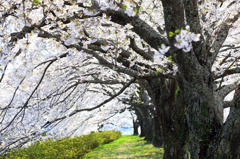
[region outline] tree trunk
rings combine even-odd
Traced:
[[[145,138],[144,139],[151,142],[153,139],[153,119],[151,118],[146,120],[148,120],[148,122],[143,122],[145,123],[144,126],[145,131],[146,135],[145,133]]]
[[[186,138],[188,134],[186,133],[187,131],[184,112],[185,107],[182,96],[178,95],[177,95],[179,99],[178,103],[181,103],[177,105],[176,105],[175,101],[176,85],[176,81],[170,81],[172,80],[167,81],[163,79],[159,80],[149,80],[149,85],[151,89],[149,90],[152,98],[154,102],[156,109],[159,113],[159,117],[161,121],[163,133],[164,149],[164,159],[172,158],[176,159],[180,159],[184,158],[185,154],[186,154],[185,145]]]
[[[137,116],[139,116],[141,132],[140,136],[142,137],[144,136],[146,141],[152,141],[153,139],[153,117],[154,111],[151,104],[149,102],[149,97],[145,89],[141,88],[139,90],[139,100],[140,104],[137,104],[135,108],[135,113],[136,111]]]
[[[218,111],[217,107],[218,103],[216,102],[213,88],[214,84],[210,69],[208,65],[203,63],[200,63],[197,59],[194,54],[190,53],[187,55],[183,53],[177,55],[177,59],[179,68],[179,72],[184,76],[182,79],[182,89],[181,89],[184,93],[184,98],[186,102],[186,107],[187,121],[189,129],[190,149],[191,158],[196,159],[201,159],[206,157],[210,142],[218,132],[222,125],[222,119],[221,115]]]
[[[160,120],[160,116],[159,111],[155,111],[154,120],[153,118],[154,128],[153,141],[153,145],[157,147],[163,146],[163,137],[162,126]]]
[[[142,114],[145,116],[142,117],[141,128],[141,133],[140,137],[145,137],[144,139],[148,141],[152,141],[153,137],[153,120],[151,116],[149,111],[145,110],[142,110]]]
[[[211,48],[215,52],[210,52],[205,40],[201,37],[199,42],[192,42],[193,49],[188,52],[183,52],[181,49],[168,52],[172,55],[174,51],[175,55],[172,60],[178,65],[178,82],[182,83],[181,91],[183,92],[186,105],[186,114],[189,131],[190,151],[191,159],[197,159],[208,158],[212,159],[221,158],[239,158],[239,144],[237,139],[239,139],[240,123],[238,107],[232,109],[229,117],[226,123],[223,126],[221,114],[218,110],[219,110],[218,106],[221,105],[214,92],[214,81],[211,70],[214,61],[222,45],[227,34],[224,30],[218,32],[224,32],[217,37],[215,45]],[[162,0],[164,11],[165,24],[167,33],[174,32],[178,29],[183,28],[187,25],[189,25],[192,32],[202,34],[202,30],[200,22],[199,10],[197,4],[198,0]],[[175,41],[174,37],[168,37],[171,46],[174,46]]]
[[[240,94],[240,90],[236,89],[235,94],[234,99],[233,101],[234,105],[231,109],[227,120],[223,126],[223,127],[219,133],[217,134],[215,138],[210,144],[208,152],[208,158],[231,159],[240,159],[240,142],[238,142],[240,139],[240,100],[239,96]],[[237,95],[238,97],[239,98],[235,98]]]
[[[136,110],[139,117],[140,115],[139,121],[140,131],[141,129],[140,137],[145,137],[144,139],[148,141],[152,141],[153,137],[153,123],[152,125],[153,120],[151,116],[150,115],[149,111],[145,109],[136,108]]]
[[[133,135],[138,135],[138,130],[139,124],[137,120],[135,121],[133,118]]]
[[[140,129],[140,137],[145,137],[146,135],[145,130],[143,124],[143,120],[141,120],[139,121]]]

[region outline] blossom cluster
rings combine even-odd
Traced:
[[[179,49],[181,49],[185,52],[189,52],[192,48],[192,41],[196,42],[200,40],[200,34],[196,34],[192,32],[189,31],[190,27],[188,26],[186,26],[186,30],[181,30],[180,33],[175,36],[176,43],[173,45]]]
[[[185,52],[189,52],[192,48],[192,41],[196,42],[200,40],[200,34],[196,34],[192,32],[190,32],[190,27],[187,25],[185,29],[184,31],[184,29],[180,30],[176,30],[175,33],[176,34],[175,39],[176,41],[174,45],[176,48],[181,49]],[[166,46],[165,44],[162,44],[160,49],[159,47],[158,51],[162,54],[165,54],[170,48],[170,46]],[[175,34],[171,32],[170,31],[169,36],[173,36]]]

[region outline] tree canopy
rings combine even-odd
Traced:
[[[190,153],[192,158],[234,158],[240,155],[240,145],[234,142],[239,138],[240,123],[239,97],[232,101],[224,101],[225,97],[239,85],[239,74],[240,42],[239,37],[240,19],[240,3],[236,0],[228,0],[224,1],[214,0],[109,0],[14,0],[8,1],[2,0],[0,4],[1,19],[0,24],[0,94],[1,98],[0,113],[0,137],[4,144],[1,149],[2,153],[6,152],[11,148],[20,146],[28,142],[65,121],[70,124],[72,120],[79,120],[78,126],[74,125],[73,130],[99,112],[104,114],[98,121],[103,121],[118,113],[123,112],[127,109],[135,113],[143,122],[142,127],[147,127],[161,128],[165,152],[165,158],[175,158],[180,151]],[[223,125],[223,108],[231,107],[229,117]],[[150,122],[154,118],[155,126]],[[177,145],[172,145],[170,141],[174,141]],[[103,106],[109,104],[107,108]],[[171,138],[166,135],[171,134]],[[180,135],[185,136],[180,139]]]

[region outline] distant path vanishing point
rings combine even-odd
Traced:
[[[143,158],[150,159],[148,158],[157,159],[162,159],[163,157],[163,148],[154,147],[151,143],[149,143],[141,138],[137,136],[129,135],[123,135],[122,137],[108,144],[102,145],[87,154],[83,157],[84,159],[88,158],[95,159],[119,159],[117,158],[126,159],[136,159]]]

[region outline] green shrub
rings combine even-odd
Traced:
[[[108,143],[117,139],[121,136],[121,132],[111,131],[106,131],[102,132],[93,132],[87,135],[83,135],[78,137],[72,138],[68,138],[53,140],[48,139],[48,140],[40,142],[39,141],[27,148],[23,148],[19,150],[13,150],[8,153],[8,154],[0,156],[0,159],[4,158],[9,159],[35,159],[39,158],[50,159],[64,159],[79,158],[92,150],[100,145]]]

